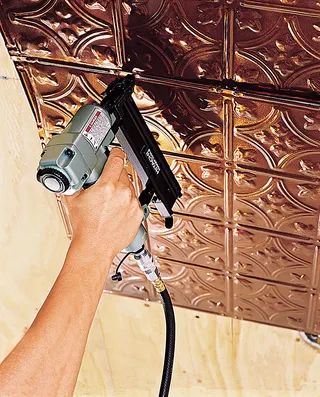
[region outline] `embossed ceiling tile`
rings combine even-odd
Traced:
[[[277,169],[287,173],[291,173],[301,178],[320,178],[320,145],[318,137],[320,126],[320,120],[319,116],[315,111],[306,109],[302,110],[288,107],[282,110],[277,109],[268,104],[264,104],[254,101],[242,99],[237,99],[234,103],[235,126],[234,153],[234,162],[248,166],[256,166],[267,169]]]
[[[224,199],[223,195],[224,189],[224,172],[222,163],[211,163],[189,162],[168,159],[168,162],[171,163],[171,167],[182,189],[182,197],[176,203],[172,210],[213,219],[220,220],[224,220]]]
[[[310,109],[300,110],[288,107],[281,116],[283,121],[284,126],[287,126],[288,130],[297,138],[295,138],[298,143],[296,147],[296,151],[304,150],[308,145],[310,151],[314,155],[319,152],[319,146],[320,120],[319,111]],[[316,173],[316,168],[314,171],[307,174],[309,176],[313,176],[320,177],[320,172]],[[308,172],[307,168],[304,172]]]
[[[87,73],[75,70],[71,68],[18,63],[17,67],[24,81],[30,97],[33,98],[32,103],[36,107],[35,111],[40,115],[41,125],[45,132],[43,139],[46,140],[51,138],[52,134],[56,134],[61,132],[71,118],[82,105],[96,101],[101,100],[101,93],[105,90],[107,86],[114,78],[112,75]]]
[[[146,82],[142,79],[137,81],[137,85],[134,98],[148,125],[160,145],[161,149],[172,152],[183,152],[186,154],[199,156],[220,161],[224,159],[224,147],[222,131],[223,117],[223,103],[222,96],[214,94],[201,90],[184,88],[180,86],[175,87],[166,85],[166,82],[159,79],[157,83]]]
[[[106,292],[119,294],[150,301],[154,301],[158,300],[157,295],[152,284],[149,282],[147,282],[145,275],[141,272],[135,260],[130,257],[126,259],[125,263],[121,267],[121,272],[123,277],[123,281],[114,281],[110,278],[115,272],[117,265],[123,256],[123,254],[119,254],[115,259],[112,265],[108,276],[106,282],[104,290]]]
[[[164,86],[138,81],[133,96],[152,133],[162,149],[171,152],[183,152],[187,154],[192,154],[214,160],[221,160],[224,156],[223,149],[222,126],[222,99],[218,96],[196,90],[187,90],[169,89]],[[86,72],[64,67],[57,67],[44,65],[20,63],[16,66],[21,69],[26,86],[35,103],[47,136],[51,138],[51,134],[61,132],[74,113],[84,104],[101,99],[101,94],[115,77],[111,74],[99,74]]]
[[[229,284],[224,274],[216,270],[196,267],[185,264],[178,263],[162,259],[158,259],[160,270],[162,277],[165,282],[173,302],[176,305],[187,307],[223,315],[227,314],[227,304],[229,293]]]
[[[118,67],[119,61],[116,53],[116,49],[113,20],[113,9],[111,0],[79,0],[75,1],[51,0],[44,2],[30,0],[28,1],[1,1],[2,11],[1,15],[3,29],[9,50],[12,55],[35,57],[81,63],[81,65],[91,65],[112,68]]]
[[[315,210],[319,211],[320,207],[319,197],[320,191],[320,186],[318,182],[316,183],[312,181],[299,182],[287,179],[289,180],[284,180],[283,187],[284,191],[288,197],[294,198],[294,202],[299,206],[304,207],[307,211],[311,211]]]
[[[316,240],[318,231],[319,203],[317,199],[317,193],[320,189],[320,184],[310,184],[287,179],[276,178],[269,175],[261,173],[257,174],[254,171],[237,169],[234,172],[234,221],[239,224],[276,231],[288,233],[299,236],[303,239],[309,238]]]
[[[150,0],[140,1],[126,0],[123,4],[123,17],[126,30],[125,46],[128,62],[124,69],[130,71],[136,69],[153,75],[203,79],[221,79],[222,75],[223,20],[223,0],[217,0],[213,2],[194,0]]]
[[[307,289],[300,287],[296,287],[278,284],[273,283],[261,280],[251,279],[247,277],[240,276],[234,278],[234,317],[236,318],[255,321],[299,330],[307,329],[307,317],[310,295]]]
[[[284,282],[307,287],[311,287],[314,280],[312,280],[314,269],[314,260],[316,260],[316,249],[314,245],[299,241],[274,236],[270,234],[263,234],[255,231],[240,229],[234,230],[234,253],[233,257],[234,265],[234,270],[237,274],[256,277],[277,282]]]
[[[259,83],[266,83],[281,87],[307,88],[319,91],[319,81],[320,59],[319,54],[320,46],[319,33],[320,27],[318,19],[309,17],[307,11],[303,16],[294,14],[293,1],[283,12],[265,11],[268,7],[264,3],[260,2],[261,7],[239,7],[236,12],[235,27],[236,49],[234,71],[234,79],[240,82]]]
[[[195,218],[187,218],[175,215],[174,220],[174,224],[172,229],[166,229],[162,218],[157,214],[151,214],[148,219],[148,230],[150,237],[150,245],[153,253],[159,257],[166,260],[174,260],[185,263],[194,264],[220,270],[225,269],[224,237],[225,231],[223,224],[208,220],[203,220]]]
[[[164,86],[138,81],[133,97],[142,113],[151,131],[162,149],[171,152],[182,151],[186,154],[192,154],[214,160],[222,160],[224,156],[222,131],[222,100],[220,96],[215,95],[196,90],[169,89]],[[87,99],[94,100],[99,100],[108,83],[114,79],[114,75],[87,73],[67,68],[29,64],[21,64],[17,66],[23,70],[31,82],[34,92],[29,93],[36,99],[42,110],[38,112],[47,118],[42,124],[49,134],[60,132],[70,118],[82,104],[87,103]]]

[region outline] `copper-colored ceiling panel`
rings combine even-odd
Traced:
[[[224,204],[224,172],[222,162],[211,162],[213,163],[177,161],[177,160],[172,161],[170,157],[167,157],[173,171],[182,189],[182,196],[177,202],[174,207],[174,211],[195,215],[210,219],[223,220],[225,211]]]
[[[237,229],[235,232],[235,248],[233,258],[234,270],[237,274],[255,277],[276,282],[315,288],[314,272],[316,265],[316,257],[317,253],[314,245],[309,243],[292,239],[276,236],[270,233],[266,233],[252,232],[252,230]]]
[[[134,98],[138,106],[163,150],[171,152],[182,152],[185,154],[206,157],[210,159],[223,160],[223,137],[222,133],[223,117],[223,101],[221,95],[213,94],[209,91],[209,87],[199,88],[195,85],[191,89],[188,85],[173,83],[169,86],[166,85],[166,81],[159,78],[153,82],[145,81],[142,76],[138,82],[138,86]]]
[[[161,273],[168,288],[174,304],[177,304],[186,307],[191,307],[195,309],[226,315],[231,315],[229,300],[230,293],[229,290],[229,279],[221,272],[208,268],[201,268],[186,264],[159,259]]]
[[[159,76],[172,76],[188,78],[194,78],[221,79],[223,75],[222,57],[223,37],[223,8],[222,1],[213,2],[193,0],[184,1],[180,0],[154,0],[140,1],[128,0],[123,3],[124,20],[127,31],[125,42],[128,62],[125,66],[126,70],[138,69],[147,73]]]
[[[11,55],[15,56],[38,57],[53,60],[81,63],[82,66],[88,65],[118,68],[123,62],[122,52],[117,51],[119,38],[115,36],[114,26],[118,18],[117,9],[111,0],[100,2],[94,0],[76,1],[55,0],[43,2],[28,0],[22,1],[1,1],[2,27]]]
[[[317,1],[261,0],[225,1],[183,0],[76,0],[30,0],[6,2],[0,0],[0,22],[9,51],[15,61],[35,113],[41,139],[45,144],[53,134],[60,133],[80,106],[91,101],[99,101],[103,92],[116,75],[134,72],[137,83],[133,97],[178,180],[184,193],[174,206],[174,227],[170,230],[165,229],[163,221],[153,209],[146,226],[149,232],[149,245],[158,258],[161,269],[175,304],[244,319],[313,332],[320,332],[320,256],[319,205],[320,189],[320,117],[319,74],[320,68],[318,26],[320,11]],[[128,259],[124,267],[123,280],[118,283],[108,280],[106,291],[148,300],[158,300],[156,295],[132,260]],[[137,192],[141,190],[137,175],[130,169]]]
[[[98,74],[88,73],[70,68],[24,63],[17,63],[17,67],[26,86],[29,87],[29,93],[37,119],[40,128],[44,128],[42,138],[46,139],[50,138],[52,134],[60,133],[67,124],[71,117],[82,105],[101,99],[100,93],[104,91],[109,83],[114,79],[114,76],[107,74]]]
[[[275,178],[267,174],[261,173],[257,175],[252,171],[241,172],[235,169],[234,176],[234,190],[235,194],[234,209],[234,218],[237,223],[245,225],[278,231],[316,240],[318,236],[318,211],[319,205],[315,201],[311,204],[303,194],[303,183],[289,179]],[[293,184],[299,192],[290,190]],[[311,185],[318,189],[320,185]]]
[[[263,104],[257,101],[242,100],[235,103],[235,136],[239,139],[235,139],[234,156],[235,161],[243,164],[267,168],[276,169],[302,177],[320,177],[320,172],[314,167],[319,154],[320,145],[317,137],[319,124],[318,123],[319,117],[318,112],[307,108],[303,110],[297,109],[287,104],[280,107],[267,104]],[[301,153],[300,159],[297,159],[297,152]]]
[[[311,296],[306,289],[299,287],[293,287],[278,283],[277,284],[245,277],[234,277],[234,316],[237,318],[257,321],[285,327],[300,329],[308,327],[308,309]]]
[[[319,22],[320,10],[317,1],[283,1],[279,0],[269,1],[249,1],[241,2],[242,7],[236,8],[235,29],[235,45],[236,51],[234,61],[234,77],[236,81],[253,83],[257,81],[274,85],[278,87],[290,87],[307,89],[316,91],[320,90],[319,80],[320,62],[319,56],[320,44],[319,34],[320,26]]]
[[[151,237],[150,244],[152,251],[159,257],[196,265],[209,267],[213,269],[225,270],[225,254],[224,250],[225,230],[223,223],[213,221],[187,217],[188,216],[175,216],[173,228],[169,230],[165,229],[162,219],[157,215],[152,214],[148,220],[148,231]]]

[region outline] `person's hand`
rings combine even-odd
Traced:
[[[62,196],[62,202],[67,208],[69,215],[73,232],[73,240],[85,245],[91,250],[95,250],[99,254],[113,257],[132,242],[137,233],[138,229],[143,218],[143,212],[137,198],[132,184],[124,167],[125,155],[121,149],[116,148],[111,150],[109,157],[99,178],[94,185],[71,196]]]

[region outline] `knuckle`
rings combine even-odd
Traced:
[[[125,200],[126,201],[130,201],[132,198],[132,192],[129,186],[122,186],[121,191],[121,193],[123,197]]]
[[[114,184],[110,181],[107,182],[103,184],[103,189],[105,194],[113,195],[115,192],[116,188]]]

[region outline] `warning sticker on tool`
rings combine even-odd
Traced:
[[[84,135],[84,136],[93,146],[97,151],[107,134],[111,127],[110,121],[103,111],[98,109],[93,112],[81,133]]]

